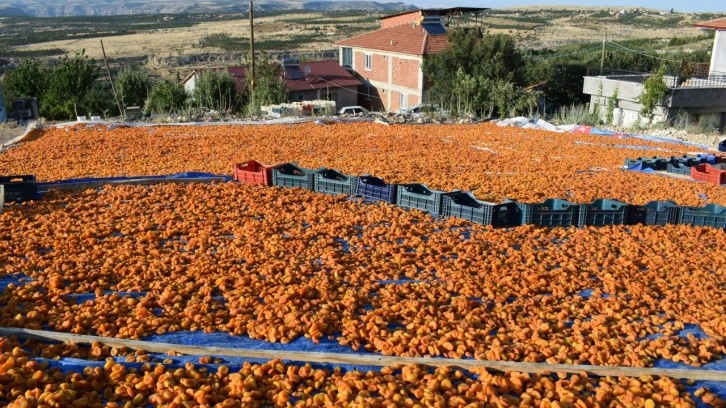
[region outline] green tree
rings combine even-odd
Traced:
[[[197,81],[193,96],[194,103],[204,110],[213,110],[221,112],[235,112],[240,110],[243,101],[239,92],[237,91],[234,80],[227,71],[219,70],[210,70],[201,74]]]
[[[477,114],[491,114],[495,111],[500,115],[508,115],[516,104],[512,98],[515,93],[519,96],[524,95],[521,88],[524,80],[523,61],[512,36],[500,34],[487,35],[480,39],[477,31],[467,29],[451,30],[449,38],[449,45],[443,52],[427,57],[424,61],[424,75],[430,85],[428,98],[456,115]]]
[[[648,115],[650,121],[652,121],[654,108],[663,101],[668,92],[669,88],[665,82],[664,78],[666,70],[666,66],[662,66],[647,78],[643,85],[643,90],[638,99],[642,106],[641,114]]]
[[[145,111],[149,113],[168,114],[178,112],[183,108],[187,98],[187,94],[182,84],[167,79],[156,83],[151,90],[145,104]]]
[[[149,74],[145,69],[138,69],[124,68],[119,73],[117,77],[116,84],[117,89],[121,102],[124,107],[131,106],[143,106],[148,96],[152,85]]]
[[[282,72],[282,67],[277,64],[271,64],[264,53],[256,65],[256,74],[254,90],[250,93],[250,97],[247,109],[247,115],[254,115],[259,114],[261,106],[271,105],[286,102],[288,99],[288,91],[284,82]],[[251,89],[250,78],[248,74],[247,83],[247,89]]]
[[[50,77],[49,70],[41,61],[30,59],[24,60],[19,64],[17,68],[5,74],[3,78],[3,88],[5,93],[5,97],[10,107],[12,106],[12,102],[22,97],[34,97],[38,98],[39,106],[43,102],[41,97],[47,88]]]
[[[43,103],[40,109],[42,115],[52,119],[71,118],[78,115],[79,107],[83,109],[83,104],[97,79],[99,69],[94,60],[85,55],[85,49],[73,57],[65,57],[61,58],[58,65],[53,69],[49,83],[42,97]]]

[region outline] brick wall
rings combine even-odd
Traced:
[[[373,57],[372,64],[372,69],[369,71],[365,69],[365,56],[366,52],[360,51],[354,51],[354,70],[360,75],[367,79],[382,82],[388,82],[388,60],[382,55],[371,52]]]
[[[389,18],[381,19],[381,28],[384,29],[394,27],[405,24],[410,24],[414,22],[418,22],[421,17],[420,11],[413,11],[413,12],[398,16]]]
[[[392,57],[392,72],[393,84],[410,88],[418,89],[419,85],[419,62],[415,60],[405,59],[394,57]]]

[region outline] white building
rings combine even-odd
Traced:
[[[722,18],[695,24],[696,27],[715,29],[716,30],[713,47],[710,68],[710,76],[726,76],[726,18]]]

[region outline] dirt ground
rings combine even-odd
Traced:
[[[26,128],[25,126],[19,126],[12,122],[6,123],[0,123],[0,145],[21,135],[25,132]]]

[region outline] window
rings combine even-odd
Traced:
[[[342,64],[345,68],[347,66],[352,67],[353,65],[353,57],[352,48],[347,47],[343,47],[342,50]]]
[[[369,71],[372,70],[372,54],[365,54],[365,60],[364,69]]]
[[[408,94],[401,93],[399,96],[399,105],[400,109],[404,109],[408,108]]]

